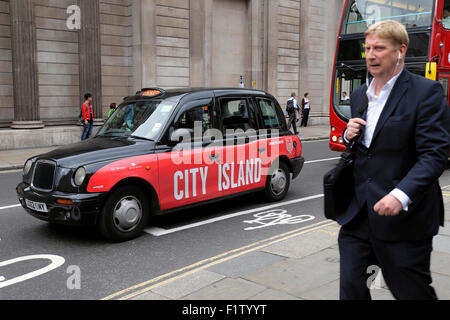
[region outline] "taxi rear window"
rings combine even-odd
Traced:
[[[257,98],[257,103],[261,111],[261,114],[263,118],[263,124],[265,129],[282,128],[282,121],[274,103],[270,100]]]

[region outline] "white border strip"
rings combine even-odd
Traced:
[[[252,209],[235,213],[222,216],[183,226],[171,229],[164,229],[155,227],[151,227],[144,229],[144,232],[148,233],[155,236],[160,236],[184,230],[189,229],[208,224],[232,218],[239,216],[270,209],[278,207],[297,203],[317,199],[325,196],[322,194],[312,196],[303,198],[284,202],[266,206]]]

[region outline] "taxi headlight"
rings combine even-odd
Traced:
[[[74,182],[76,186],[81,186],[83,182],[84,181],[86,176],[86,172],[84,168],[82,167],[81,167],[77,169],[74,176]]]
[[[32,162],[33,161],[30,160],[26,161],[26,162],[23,169],[23,173],[26,177],[30,171],[30,170],[32,166]]]

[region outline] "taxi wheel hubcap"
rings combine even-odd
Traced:
[[[139,200],[132,196],[128,196],[121,199],[114,208],[113,217],[114,224],[120,231],[125,232],[129,232],[136,228],[140,221],[142,217],[142,206]]]
[[[273,173],[271,179],[271,184],[272,190],[275,195],[280,195],[285,189],[287,183],[287,179],[285,171],[281,169],[279,169]]]

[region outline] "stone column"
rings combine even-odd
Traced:
[[[132,79],[133,87],[136,91],[143,88],[156,87],[157,83],[157,77],[156,73],[157,67],[156,32],[156,5],[155,0],[135,0],[131,1],[133,20],[133,41],[132,45],[133,49],[133,74]]]
[[[265,28],[264,34],[266,38],[264,46],[265,50],[264,63],[265,67],[264,78],[264,89],[275,96],[278,94],[278,84],[277,80],[278,72],[278,1],[269,0],[265,0],[264,9],[266,19],[264,24]]]
[[[190,18],[189,39],[190,43],[189,47],[190,53],[190,81],[192,87],[201,87],[205,86],[205,58],[204,54],[205,48],[205,1],[190,0],[189,9],[190,7]]]
[[[44,124],[40,119],[38,78],[37,61],[36,34],[34,18],[34,6],[32,0],[15,0],[10,2],[11,30],[12,54],[13,67],[14,93],[14,120],[11,126],[14,129],[28,129],[43,128]]]
[[[255,89],[264,89],[263,76],[263,55],[264,45],[263,41],[264,35],[263,36],[264,10],[264,4],[263,0],[251,0],[250,3],[249,18],[251,22],[251,29],[250,33],[251,43],[251,61],[250,65],[251,69],[249,73],[251,76],[249,87]],[[253,88],[253,82],[257,85]]]
[[[84,100],[84,94],[88,92],[92,94],[94,111],[94,125],[99,125],[103,123],[102,96],[101,60],[100,18],[99,0],[79,0],[81,19],[81,28],[79,32],[79,57],[80,61],[79,65],[80,87],[80,107]]]

